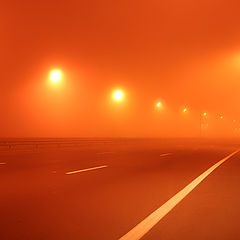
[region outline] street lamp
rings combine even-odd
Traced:
[[[157,108],[161,108],[162,107],[162,103],[161,102],[157,102],[156,106]]]
[[[206,123],[207,116],[207,112],[203,112],[200,117],[200,138],[202,135],[202,131],[205,127],[205,130],[208,126],[207,121]]]
[[[63,75],[61,70],[57,69],[53,69],[50,73],[49,75],[49,79],[51,83],[56,84],[60,82],[62,78],[62,74]]]
[[[124,94],[122,90],[115,90],[113,93],[113,98],[115,101],[119,101],[118,102],[123,100],[124,96]]]

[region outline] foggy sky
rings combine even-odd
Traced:
[[[1,127],[0,136],[8,137],[41,136],[63,137],[70,136],[74,137],[151,136],[196,136],[199,131],[199,115],[204,111],[209,112],[209,126],[214,134],[221,132],[226,134],[234,128],[230,123],[233,119],[240,120],[239,106],[240,102],[240,27],[239,1],[204,0],[198,1],[187,0],[179,1],[173,0],[157,1],[153,0],[143,1],[94,1],[59,1],[47,0],[37,1],[1,1],[0,14],[0,68],[1,72],[0,87],[0,121]],[[59,89],[52,89],[47,83],[47,75],[52,68],[60,68],[64,73],[64,85]],[[111,93],[114,88],[122,88],[126,95],[124,102],[120,104],[112,102]],[[164,107],[161,112],[156,112],[155,105],[156,101],[162,101]],[[190,109],[188,116],[183,116],[181,111],[185,105]],[[220,115],[224,115],[224,124],[215,119]]]

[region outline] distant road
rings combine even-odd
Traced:
[[[240,239],[240,208],[239,204],[240,200],[239,186],[240,182],[240,144],[236,141],[222,141],[187,139],[86,139],[15,139],[11,139],[0,146],[0,211],[1,215],[0,226],[0,232],[1,240],[35,240],[58,239],[106,240],[110,239],[133,240],[140,239],[147,240],[212,239]],[[15,143],[14,147],[8,148],[8,143]]]

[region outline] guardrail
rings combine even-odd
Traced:
[[[103,144],[110,143],[113,141],[106,139],[48,139],[44,140],[38,139],[40,140],[35,139],[23,140],[25,139],[17,140],[13,139],[15,140],[4,140],[0,141],[0,147],[6,147],[9,149],[16,148],[14,147],[21,146],[32,146],[36,148],[43,146],[55,145],[57,147],[61,147],[64,145],[71,145],[90,144]]]

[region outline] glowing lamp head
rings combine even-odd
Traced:
[[[157,108],[160,108],[162,105],[161,101],[160,103],[159,101],[156,105]]]
[[[117,90],[113,92],[113,99],[116,101],[122,101],[124,97],[124,95],[123,91],[119,90]]]
[[[183,113],[186,113],[188,111],[187,108],[184,108],[183,111]]]
[[[205,113],[204,111],[203,116],[206,117],[207,115],[206,111]]]
[[[49,75],[49,80],[53,83],[59,83],[62,78],[62,74],[60,70],[56,69],[55,69],[51,71]]]

